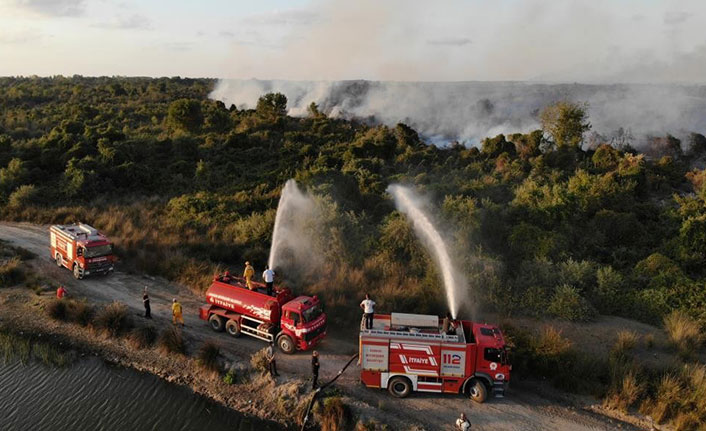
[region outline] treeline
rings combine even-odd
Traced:
[[[449,239],[471,282],[474,301],[504,314],[550,315],[575,320],[591,319],[598,311],[655,322],[676,308],[702,320],[706,320],[706,171],[702,170],[706,153],[706,137],[694,133],[685,143],[671,136],[653,138],[642,154],[630,147],[629,140],[613,145],[596,134],[586,143],[590,125],[583,105],[563,102],[547,108],[541,115],[542,131],[486,138],[479,149],[453,144],[443,148],[425,144],[413,129],[403,124],[388,127],[326,117],[313,103],[306,118],[286,116],[287,99],[281,94],[264,94],[254,109],[241,109],[208,99],[213,80],[179,78],[0,78],[0,199],[4,218],[48,222],[80,220],[92,223],[116,238],[125,262],[139,269],[164,275],[202,289],[217,264],[238,270],[246,258],[262,267],[266,261],[278,197],[284,182],[291,177],[314,191],[320,207],[320,266],[288,279],[322,296],[337,319],[350,322],[363,291],[370,291],[385,310],[442,312],[445,303],[436,268],[384,191],[391,182],[412,183],[432,197],[440,218],[449,228]]]

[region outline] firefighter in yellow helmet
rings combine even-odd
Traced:
[[[176,298],[173,298],[172,310],[173,318],[173,324],[176,325],[178,321],[180,323],[182,327],[184,326],[184,322],[182,314],[182,307],[180,303],[178,302]]]
[[[249,290],[254,290],[255,288],[251,280],[254,277],[255,273],[254,269],[251,265],[249,261],[248,260],[245,264],[245,268],[244,273],[243,275],[246,281],[247,286]]]

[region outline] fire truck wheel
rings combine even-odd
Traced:
[[[482,403],[486,400],[487,396],[487,389],[485,384],[481,380],[476,379],[472,383],[470,390],[470,397],[474,402]]]
[[[63,260],[61,254],[57,253],[55,257],[55,260],[58,267],[63,267]]]
[[[214,331],[219,332],[223,331],[224,327],[223,319],[219,316],[215,314],[212,314],[209,318],[209,324]]]
[[[80,268],[77,264],[74,264],[73,269],[73,274],[76,279],[80,279],[82,278],[82,274]]]
[[[239,337],[241,333],[241,330],[240,325],[237,321],[230,319],[226,322],[225,328],[227,333],[232,336],[235,337]]]
[[[405,398],[411,393],[412,389],[412,385],[409,379],[405,377],[400,376],[396,376],[391,379],[388,383],[388,391],[394,396],[398,398]]]
[[[280,350],[286,354],[293,354],[295,351],[295,347],[294,343],[290,337],[286,335],[283,335],[278,338],[277,342],[280,349]]]

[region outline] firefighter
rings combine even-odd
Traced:
[[[56,297],[59,299],[61,299],[68,294],[67,290],[62,286],[64,285],[60,285],[57,290],[56,293]]]
[[[465,413],[462,412],[460,416],[456,421],[455,426],[456,424],[456,430],[463,431],[467,431],[471,429],[471,424],[467,417],[466,417]]]
[[[266,358],[268,362],[268,367],[270,374],[273,378],[279,376],[276,367],[276,361],[274,347],[274,342],[270,342],[270,343],[266,351]]]
[[[318,377],[320,364],[319,361],[319,355],[318,353],[315,349],[312,353],[312,362],[311,360],[312,368],[312,390],[313,390],[317,389],[318,385]]]
[[[245,266],[244,274],[243,275],[246,281],[246,284],[249,290],[253,290],[255,289],[253,285],[251,280],[255,273],[254,269],[251,265],[249,261],[246,261]]]
[[[442,333],[448,335],[455,335],[458,324],[452,317],[450,312],[447,312],[443,320],[442,327]]]
[[[183,327],[185,326],[182,314],[182,307],[180,303],[178,302],[176,298],[173,298],[172,312],[173,314],[173,324],[176,325],[178,321],[181,325]]]
[[[272,296],[273,291],[273,287],[275,272],[267,266],[264,272],[263,273],[263,279],[265,283],[266,287],[266,291],[267,295]]]
[[[365,299],[361,302],[360,306],[363,310],[364,314],[363,313],[365,324],[364,322],[365,329],[372,329],[373,325],[373,321],[375,301],[371,300],[369,295],[367,292],[365,295]]]
[[[143,295],[143,304],[145,309],[145,313],[144,317],[148,319],[151,319],[151,310],[149,297],[147,292],[147,288],[145,285]]]

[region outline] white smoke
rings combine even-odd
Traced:
[[[679,135],[689,132],[706,133],[706,86],[627,84],[606,85],[513,83],[427,83],[355,81],[319,82],[243,80],[221,80],[211,95],[215,99],[242,107],[254,107],[262,94],[269,92],[281,92],[287,96],[290,115],[298,116],[305,115],[307,106],[312,102],[317,103],[322,111],[332,116],[371,118],[378,122],[392,126],[401,121],[414,128],[430,141],[443,144],[455,140],[474,145],[485,137],[491,137],[501,133],[523,133],[539,128],[538,116],[543,108],[558,101],[565,100],[588,103],[593,131],[610,138],[621,128],[632,131],[638,145],[645,136],[670,134]]]
[[[434,221],[424,208],[426,205],[422,198],[415,193],[411,188],[394,184],[389,186],[387,190],[394,198],[397,209],[407,216],[416,233],[432,256],[441,273],[444,286],[446,293],[448,306],[453,318],[457,317],[460,306],[466,301],[468,293],[468,285],[465,276],[460,272],[456,263],[449,253],[448,247]]]

